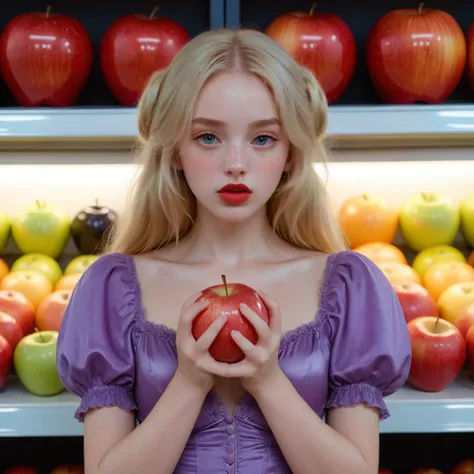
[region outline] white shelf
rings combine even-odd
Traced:
[[[430,106],[425,105],[405,106],[330,106],[328,133],[332,146],[346,148],[380,146],[394,147],[407,146],[436,146],[440,145],[459,146],[473,145],[474,141],[474,104],[472,105],[452,105]],[[137,134],[136,109],[119,107],[99,108],[86,107],[82,108],[22,108],[0,109],[0,149],[39,149],[43,148],[128,149],[133,145]]]
[[[468,375],[463,375],[446,390],[438,393],[426,393],[406,387],[386,399],[391,414],[390,418],[381,423],[381,433],[436,433],[459,432],[474,432],[474,380]],[[4,391],[0,395],[0,437],[83,436],[83,425],[73,418],[79,403],[79,398],[66,392],[52,397],[39,397],[29,394],[21,385],[16,377],[11,377]]]

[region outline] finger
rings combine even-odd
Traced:
[[[195,317],[205,309],[209,306],[209,302],[206,300],[197,302],[193,303],[192,302],[182,314],[180,319],[180,323],[186,326],[190,326]]]
[[[269,310],[270,314],[269,320],[269,325],[272,332],[280,333],[281,329],[281,314],[279,305],[277,301],[272,297],[266,293],[259,289],[258,293]]]
[[[184,312],[190,305],[196,301],[199,296],[201,296],[202,292],[197,292],[186,299],[182,306],[182,312]]]
[[[264,363],[266,359],[264,355],[264,350],[256,346],[238,331],[234,330],[235,331],[231,331],[231,336],[235,342],[245,355],[246,359],[256,365],[260,365]]]
[[[254,371],[254,366],[245,359],[237,363],[232,364],[219,362],[217,361],[209,355],[209,358],[206,358],[201,369],[207,372],[216,376],[226,378],[242,378],[251,376]]]
[[[260,340],[265,341],[269,339],[272,335],[271,329],[270,329],[269,325],[244,303],[241,303],[239,306],[240,311],[245,317],[252,325],[255,329]]]
[[[196,343],[197,348],[200,352],[204,352],[208,351],[208,350],[215,339],[224,326],[227,320],[227,315],[224,313],[212,322],[212,323],[206,330],[199,338]]]

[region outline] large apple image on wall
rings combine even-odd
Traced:
[[[88,78],[92,64],[92,46],[87,31],[76,19],[68,15],[52,12],[50,5],[45,12],[23,13],[13,18],[5,27],[0,38],[0,70],[7,86],[21,106],[36,106],[47,105],[61,107],[74,105]]]

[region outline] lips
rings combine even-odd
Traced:
[[[243,184],[228,184],[219,190],[218,194],[221,200],[228,204],[235,205],[241,204],[247,200],[248,200],[251,194],[251,190],[247,186]]]
[[[221,188],[218,192],[221,193],[234,192],[238,192],[251,193],[251,190],[245,185],[241,183],[237,184],[228,184]]]

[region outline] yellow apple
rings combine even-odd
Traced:
[[[455,284],[446,289],[441,295],[438,300],[439,316],[454,324],[458,317],[461,316],[468,306],[474,303],[474,281],[464,282]]]
[[[454,247],[449,245],[437,245],[423,250],[417,254],[412,264],[412,266],[418,274],[422,277],[429,266],[433,263],[443,261],[457,261],[464,262],[468,261],[461,251]]]

